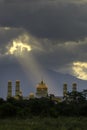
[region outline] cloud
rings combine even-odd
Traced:
[[[87,62],[79,61],[73,61],[72,63],[66,64],[65,65],[60,67],[58,71],[59,72],[65,74],[69,74],[74,76],[78,78],[78,79],[87,80]],[[55,71],[56,71],[56,70],[55,69]]]
[[[86,4],[79,4],[82,2],[77,0],[78,1],[66,0],[67,1],[61,0],[63,1],[57,0],[36,0],[30,1],[32,0],[16,0],[10,1],[12,0],[6,0],[3,5],[0,6],[0,25],[2,26],[6,26],[19,28],[21,27],[27,30],[30,34],[39,38],[57,39],[65,41],[70,40],[76,40],[81,39],[87,36],[87,5],[85,2],[87,1],[81,1]],[[78,4],[75,3],[77,2]]]
[[[5,27],[0,27],[0,55],[3,55],[4,57],[4,53],[5,54],[7,50],[6,46],[8,45],[10,41],[14,39],[20,35],[22,35],[23,32],[24,34],[25,30],[21,28],[17,28]]]
[[[27,53],[32,50],[32,53],[41,53],[46,52],[45,48],[43,44],[43,41],[41,44],[41,40],[42,42],[43,40],[38,39],[32,36],[28,33],[21,29],[20,31],[20,29],[14,30],[13,28],[5,27],[1,27],[0,29],[1,31],[1,35],[4,31],[3,37],[5,37],[7,33],[7,37],[9,32],[10,36],[10,38],[6,39],[5,40],[7,41],[3,42],[5,41],[3,40],[2,39],[3,43],[1,43],[0,54],[1,57],[9,55],[18,56],[22,56],[26,53]],[[13,34],[16,33],[16,36]],[[17,31],[19,32],[17,35]]]
[[[87,38],[85,38],[85,39],[77,41],[70,41],[56,44],[52,46],[53,51],[52,54],[50,52],[50,56],[51,58],[49,60],[49,64],[51,63],[50,67],[55,71],[60,72],[66,74],[66,73],[71,74],[81,79],[81,78],[85,80],[86,78],[86,68],[87,58],[86,60],[87,54]],[[77,63],[80,65],[76,66],[75,64],[75,62],[77,65]],[[85,66],[85,70],[84,67],[82,65],[84,64]],[[52,61],[51,59],[52,57]]]
[[[76,67],[73,63],[78,63],[76,62],[82,63],[79,65],[78,68],[79,71],[79,67],[83,63],[86,63],[87,61],[86,59],[87,55],[87,37],[83,38],[85,39],[80,39],[76,41],[63,41],[52,39],[43,38],[39,38],[28,33],[25,29],[21,28],[4,27],[0,27],[0,41],[0,62],[3,58],[3,60],[11,62],[13,62],[12,58],[15,55],[11,56],[12,52],[20,52],[21,46],[24,54],[26,49],[24,49],[22,48],[26,48],[23,46],[31,47],[31,52],[26,51],[28,54],[31,53],[35,58],[38,63],[39,64],[45,68],[48,68],[54,70],[58,72],[67,73],[74,75],[76,75],[75,76],[81,78],[81,76],[83,76],[85,80],[85,76],[82,74],[78,76],[77,76]],[[84,73],[84,69],[82,69],[80,73]],[[14,47],[14,42],[16,43]],[[6,59],[6,57],[8,57],[7,60]],[[8,60],[9,58],[10,60],[10,61]],[[13,49],[15,48],[16,50]],[[5,40],[4,38],[5,36]],[[4,56],[4,58],[2,57]],[[79,72],[78,70],[78,74]],[[20,44],[21,43],[23,44]],[[11,51],[12,50],[14,51]],[[8,53],[8,56],[7,55]],[[16,60],[15,61],[16,63]]]
[[[22,55],[23,55],[24,51],[25,52],[31,51],[31,48],[28,44],[24,43],[20,42],[22,41],[16,40],[14,41],[13,42],[12,46],[8,48],[8,50],[7,54],[15,55],[19,55],[17,56]]]
[[[86,64],[87,66],[87,61],[85,57],[87,57],[87,38],[86,36],[83,40],[73,41],[61,41],[45,39],[35,37],[31,35],[27,32],[24,31],[26,30],[13,28],[7,27],[1,27],[0,30],[1,30],[1,34],[3,33],[4,38],[7,34],[8,37],[8,33],[11,34],[10,36],[11,37],[6,40],[8,42],[4,42],[4,44],[1,44],[0,51],[0,64],[3,60],[3,64],[7,63],[13,65],[13,66],[17,65],[17,60],[15,59],[19,56],[23,56],[19,54],[24,54],[24,56],[26,52],[29,56],[33,55],[38,64],[42,66],[42,68],[52,69],[52,70],[66,74],[67,73],[77,77],[78,78],[85,80],[86,80],[86,73],[87,69]],[[15,36],[13,35],[16,31],[18,32],[17,37],[15,34]],[[29,52],[28,53],[28,48],[32,50]],[[19,50],[23,49],[22,50],[22,51]]]
[[[0,27],[0,46],[7,44],[11,39],[15,38],[19,35],[20,35],[25,32],[25,30],[21,28],[8,27],[6,26],[4,27]]]
[[[79,62],[74,62],[72,66],[72,74],[76,76],[78,78],[85,80],[87,80],[87,62],[83,62],[77,61]]]
[[[72,41],[63,42],[52,40],[54,41],[47,39],[42,39],[34,37],[28,33],[25,32],[19,35],[15,38],[12,38],[11,40],[6,43],[8,44],[4,46],[2,50],[5,50],[4,54],[5,53],[7,52],[7,48],[9,48],[13,46],[13,41],[15,41],[19,42],[19,41],[25,45],[26,44],[30,46],[31,46],[32,50],[31,53],[36,57],[39,62],[41,62],[41,64],[48,66],[51,68],[53,66],[54,68],[57,67],[61,66],[63,63],[64,65],[72,62],[75,61],[79,60],[80,61],[86,61],[85,57],[87,56],[87,38],[83,39],[84,40]],[[61,56],[61,60],[60,58]]]
[[[45,38],[39,38],[35,37],[30,34],[25,30],[22,28],[15,28],[5,27],[1,27],[0,30],[0,37],[1,35],[0,44],[0,53],[2,54],[6,54],[8,49],[9,48],[13,46],[13,41],[19,41],[25,45],[26,44],[30,46],[31,46],[32,50],[31,53],[36,57],[39,62],[44,65],[45,64],[51,68],[53,66],[54,68],[63,64],[67,64],[77,60],[82,61],[86,61],[85,57],[87,56],[87,38],[85,37],[84,39],[76,41],[67,41],[53,40]],[[61,56],[61,60],[60,58]]]
[[[60,3],[58,2],[65,3],[69,2],[72,3],[86,3],[87,1],[87,0],[65,0],[67,1],[63,0],[53,0],[55,1],[51,0],[43,0],[45,1],[41,0],[0,0],[1,1],[5,1],[7,3],[21,3],[19,2],[24,3],[34,3],[32,2],[37,3],[39,3],[37,2],[46,4],[49,3]]]

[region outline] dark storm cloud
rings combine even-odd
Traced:
[[[6,44],[12,39],[16,38],[17,36],[22,34],[23,32],[24,34],[24,30],[20,28],[12,28],[4,27],[0,27],[0,45]]]
[[[87,58],[86,60],[87,54],[87,39],[83,39],[85,40],[73,41],[62,42],[62,43],[57,41],[55,42],[50,41],[48,40],[40,41],[41,44],[42,42],[42,46],[40,47],[44,48],[41,50],[44,50],[44,53],[40,52],[40,55],[38,49],[36,53],[35,52],[35,57],[36,57],[40,64],[46,67],[51,69],[55,69],[55,68],[57,69],[61,67],[62,65],[65,69],[66,67],[64,66],[71,64],[71,66],[73,62],[81,61],[82,62],[87,62]]]
[[[4,27],[0,27],[0,54],[3,55],[7,52],[7,47],[10,42],[14,39],[16,38],[20,35],[23,35],[21,34],[25,32],[26,31],[21,28],[14,28]]]
[[[87,4],[82,4],[66,0],[65,2],[62,0],[63,1],[57,0],[35,0],[12,0],[14,1],[9,0],[5,0],[3,4],[1,4],[0,11],[0,25],[3,26],[18,27],[22,27],[29,31],[29,33],[30,33],[35,36],[41,38],[57,39],[62,40],[75,40],[83,38],[87,36]]]

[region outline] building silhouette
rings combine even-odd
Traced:
[[[29,92],[31,93],[26,97],[24,97],[21,90],[20,89],[20,80],[16,80],[15,85],[15,94],[16,95],[12,96],[12,81],[9,80],[8,82],[8,86],[7,89],[8,87],[7,92],[7,98],[11,98],[12,97],[18,100],[19,99],[28,99],[26,100],[37,98],[43,98],[41,97],[49,98],[54,101],[57,102],[61,102],[68,98],[69,94],[68,96],[69,92],[67,86],[68,86],[67,83],[64,83],[63,86],[63,95],[61,96],[56,96],[52,93],[48,94],[48,87],[43,80],[36,86],[36,93],[34,94],[33,92]],[[77,85],[78,84],[74,83],[72,85],[72,91],[71,92],[75,93],[79,92],[77,90]],[[87,90],[83,90],[82,92],[83,96],[87,99]]]
[[[13,97],[12,96],[12,82],[10,81],[8,81],[8,87],[7,94],[7,98]]]
[[[77,91],[77,85],[78,84],[74,83],[72,85],[72,91],[75,92]]]
[[[16,85],[15,92],[15,96],[19,96],[20,92],[20,81],[18,80],[16,80]]]
[[[36,97],[40,98],[41,97],[47,97],[48,93],[48,89],[47,85],[43,82],[43,79],[38,85],[36,88]]]
[[[67,84],[65,82],[63,85],[63,96],[65,97],[67,94]]]

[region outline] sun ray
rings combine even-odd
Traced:
[[[55,82],[54,84],[52,80],[50,77],[40,64],[37,62],[34,56],[35,55],[30,54],[30,55],[27,54],[22,57],[19,57],[18,60],[21,65],[26,72],[28,78],[33,82],[35,81],[36,82],[35,87],[37,83],[38,84],[42,79],[43,76],[43,79],[46,83],[48,87],[48,92],[51,93],[55,93],[57,96],[58,91],[58,87],[54,86]]]

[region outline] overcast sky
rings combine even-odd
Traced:
[[[36,65],[37,72],[39,68],[50,69],[54,71],[59,72],[66,74],[67,73],[77,77],[84,80],[87,80],[87,26],[87,0],[0,0],[0,65],[3,70],[3,66],[7,66],[7,64],[11,65],[11,66],[15,67],[18,62],[23,66],[27,68],[28,68],[29,63],[31,62],[31,64],[37,64],[34,66],[30,68],[34,69]],[[24,60],[28,65],[23,64],[25,63],[20,63],[22,59],[22,61]]]

